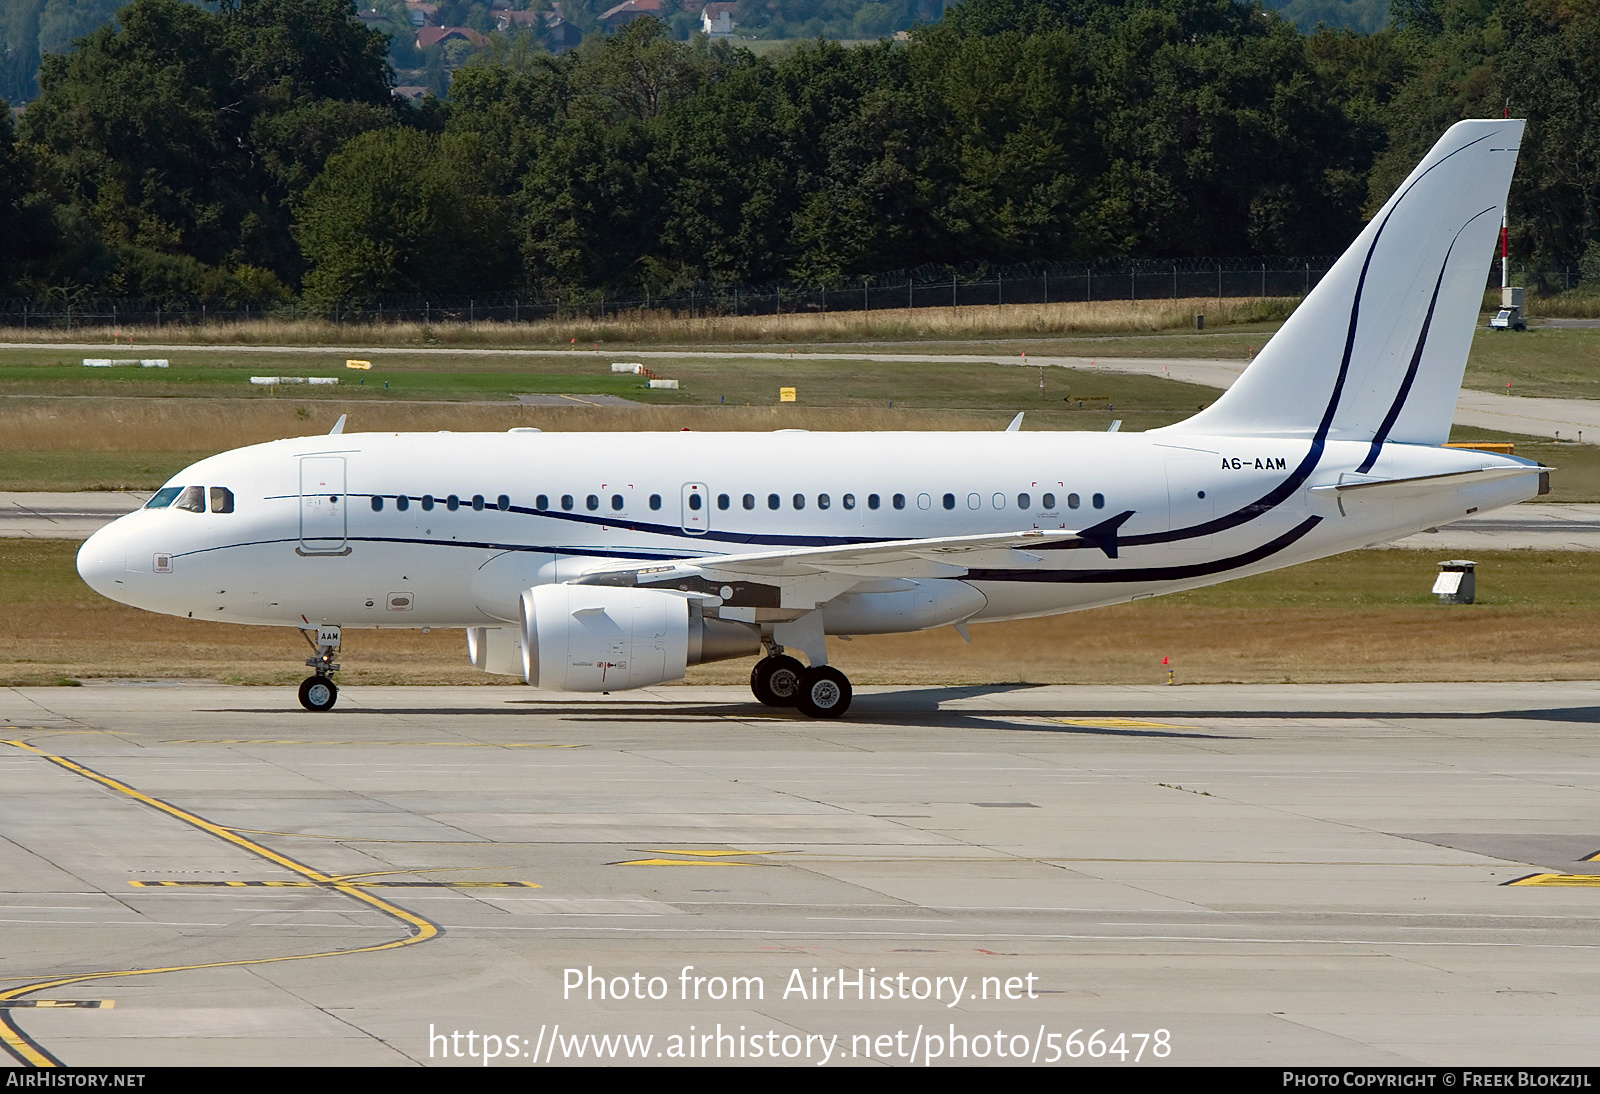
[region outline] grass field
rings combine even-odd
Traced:
[[[1148,377],[1045,370],[1043,391],[1037,369],[936,361],[914,365],[857,361],[652,359],[652,368],[684,383],[680,391],[649,391],[637,377],[610,374],[608,356],[459,364],[400,356],[367,374],[367,387],[251,389],[248,375],[328,374],[296,362],[194,364],[176,358],[170,370],[129,369],[126,378],[56,363],[16,364],[14,350],[0,359],[0,490],[152,489],[202,455],[282,437],[326,433],[341,414],[349,414],[349,431],[505,430],[516,426],[568,431],[716,430],[977,430],[1002,428],[1019,409],[1027,412],[1027,428],[1104,430],[1116,418],[1128,429],[1146,429],[1180,419],[1216,397],[1214,390]],[[509,396],[525,391],[625,395],[637,407],[519,406]],[[797,386],[800,402],[779,404],[780,386]]]
[[[692,316],[668,312],[626,313],[602,319],[577,318],[521,322],[335,324],[327,321],[266,319],[224,324],[128,328],[94,327],[28,331],[23,341],[60,343],[242,345],[450,345],[466,347],[552,347],[593,344],[667,344],[671,345],[778,344],[872,340],[885,341],[1167,330],[1191,327],[1196,313],[1204,313],[1208,327],[1283,320],[1295,306],[1298,298],[1191,299],[995,305],[749,316]]]
[[[345,413],[352,431],[502,430],[525,425],[551,430],[998,429],[1024,409],[1027,429],[1146,429],[1179,420],[1216,397],[1215,390],[1152,378],[1060,369],[1039,369],[942,361],[952,353],[1245,358],[1272,334],[1271,316],[1241,310],[1233,327],[1200,333],[1167,319],[1101,305],[1101,313],[1035,331],[995,312],[887,338],[894,316],[873,316],[885,331],[865,331],[861,317],[796,317],[790,331],[864,357],[855,360],[650,358],[654,372],[681,380],[680,391],[648,391],[637,377],[613,375],[609,362],[629,359],[627,344],[560,356],[444,356],[414,352],[440,332],[392,330],[370,373],[344,370],[344,353],[248,352],[225,338],[282,336],[278,330],[201,332],[222,342],[169,351],[170,370],[84,370],[80,353],[47,346],[0,348],[0,490],[154,488],[188,463],[217,451],[278,437],[324,433]],[[1593,555],[1516,552],[1480,557],[1480,605],[1442,608],[1428,593],[1438,560],[1433,554],[1371,550],[1188,594],[1049,619],[976,626],[970,648],[950,630],[834,643],[834,660],[859,683],[1161,682],[1161,658],[1171,658],[1180,682],[1592,678],[1600,643],[1600,574]],[[253,683],[291,683],[304,676],[302,642],[295,632],[174,620],[103,601],[79,582],[72,565],[76,543],[0,539],[0,681],[48,684],[84,676],[195,677]],[[1479,334],[1467,372],[1470,384],[1531,394],[1600,396],[1600,331],[1536,331],[1525,335]],[[504,682],[469,668],[460,632],[351,631],[343,658],[347,682]],[[1600,447],[1505,436],[1468,428],[1456,440],[1516,440],[1519,454],[1556,466],[1551,501],[1600,501]],[[515,393],[621,394],[636,405],[533,407],[513,402]],[[337,388],[251,388],[249,375],[339,375]],[[741,682],[750,666],[744,661],[692,669],[691,682]],[[492,346],[505,331],[444,331],[464,346]],[[922,363],[868,362],[866,352],[926,350]],[[774,337],[751,322],[734,332],[754,342]],[[668,345],[666,327],[639,336],[643,344]],[[778,404],[779,386],[798,387],[799,403]],[[286,346],[318,332],[299,328],[278,339]],[[679,344],[706,344],[699,328]],[[799,318],[838,323],[802,328]]]
[[[949,628],[918,634],[864,637],[830,644],[830,658],[857,683],[1161,683],[1163,657],[1169,657],[1180,683],[1594,678],[1600,655],[1600,569],[1593,554],[1505,552],[1479,553],[1478,605],[1443,607],[1429,593],[1438,553],[1383,550],[1358,552],[1190,593],[1054,618],[973,626],[970,647]],[[294,630],[215,624],[155,615],[104,600],[81,583],[73,566],[76,542],[0,539],[0,685],[55,684],[88,677],[203,678],[239,683],[293,684],[304,676],[305,643]],[[348,631],[341,655],[345,683],[508,683],[469,667],[462,631]],[[747,679],[752,658],[691,669],[690,683],[738,683]]]
[[[652,368],[684,383],[679,391],[649,391],[637,377],[609,373],[611,355],[454,362],[400,353],[365,375],[366,387],[252,389],[248,375],[325,375],[342,370],[342,357],[321,368],[307,366],[303,354],[260,361],[201,360],[217,350],[185,351],[170,370],[91,370],[56,360],[28,363],[18,359],[40,351],[2,350],[0,365],[0,490],[153,489],[194,460],[226,449],[283,437],[324,433],[345,413],[350,431],[495,431],[528,426],[554,431],[693,430],[999,430],[1021,409],[1027,430],[1103,430],[1116,418],[1132,431],[1178,422],[1216,397],[1216,390],[1150,377],[1060,369],[1040,369],[934,360],[920,363],[749,359],[651,359]],[[1520,454],[1559,468],[1549,501],[1600,501],[1600,448],[1459,427],[1455,440],[1514,440]],[[629,407],[521,406],[509,397],[518,391],[619,394],[639,403]],[[799,403],[777,403],[779,386],[797,386]]]
[[[610,354],[452,359],[395,352],[377,360],[369,373],[345,370],[342,357],[332,353],[324,364],[308,363],[304,354],[229,359],[225,351],[177,351],[170,369],[87,369],[73,362],[17,360],[32,352],[0,349],[0,394],[25,398],[176,399],[223,399],[264,404],[349,404],[349,409],[399,402],[507,402],[516,394],[616,395],[644,406],[777,407],[780,387],[798,387],[801,407],[905,407],[936,410],[1028,410],[1070,418],[1071,400],[1122,403],[1131,411],[1152,413],[1167,421],[1215,398],[1217,391],[1155,378],[1046,368],[1041,391],[1039,369],[965,363],[932,354],[927,361],[877,362],[861,359],[652,357],[647,364],[655,374],[680,380],[679,390],[651,389],[642,377],[611,373],[610,362],[626,358],[626,348]],[[338,386],[257,386],[248,381],[257,375],[338,376]]]

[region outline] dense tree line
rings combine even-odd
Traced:
[[[354,22],[349,0],[227,0],[207,8],[175,0],[137,0],[67,54],[45,58],[39,93],[15,128],[0,126],[0,292],[303,300],[324,309],[396,293],[464,294],[549,288],[610,294],[786,279],[839,284],[878,271],[932,263],[1337,252],[1450,121],[1500,113],[1505,98],[1531,121],[1515,198],[1516,239],[1537,257],[1575,262],[1600,234],[1600,116],[1588,90],[1600,85],[1600,12],[1562,0],[1400,0],[1394,31],[1302,33],[1275,13],[1225,0],[968,0],[905,43],[847,48],[818,40],[761,58],[728,42],[678,41],[667,25],[646,18],[559,56],[517,40],[455,73],[448,100],[413,108],[390,99],[386,39]]]

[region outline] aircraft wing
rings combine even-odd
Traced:
[[[963,577],[970,567],[1017,566],[1043,561],[1026,549],[1087,537],[1083,532],[1028,530],[1014,532],[796,548],[625,565],[604,565],[588,571],[574,583],[651,588],[774,607],[812,607],[867,581]]]

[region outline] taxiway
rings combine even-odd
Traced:
[[[0,691],[0,1033],[18,1061],[135,1067],[154,1064],[484,1064],[517,1067],[582,1062],[755,1063],[752,1037],[790,1063],[837,1064],[895,1064],[931,1062],[1088,1064],[1088,1039],[1144,1052],[1140,1064],[1600,1064],[1600,741],[1600,684],[1105,687],[861,688],[848,721],[825,724],[757,706],[743,689],[668,687],[609,697],[552,695],[523,688],[346,688],[334,714],[301,712],[290,690],[161,682]]]

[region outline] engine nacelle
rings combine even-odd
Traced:
[[[688,665],[755,654],[760,650],[759,629],[746,624],[703,618],[697,603],[676,594],[644,589],[585,585],[550,584],[531,587],[520,596],[522,674],[529,685],[554,690],[585,691],[624,690],[682,679]]]
[[[530,588],[521,595],[521,624],[524,676],[529,685],[555,690],[584,691],[624,690],[683,678],[688,658],[689,603],[685,597],[654,591],[551,583]]]

